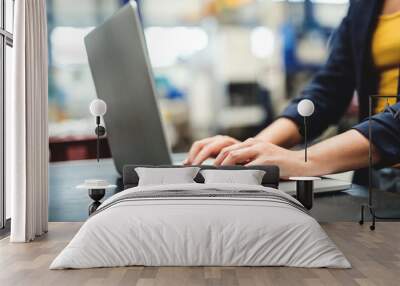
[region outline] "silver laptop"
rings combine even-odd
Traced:
[[[155,85],[147,51],[142,27],[139,18],[136,4],[133,0],[117,12],[103,24],[96,28],[85,37],[85,42],[89,63],[98,97],[107,103],[108,109],[104,119],[107,130],[107,136],[116,168],[121,174],[124,164],[148,164],[159,165],[172,163],[160,117],[159,110],[157,105]]]
[[[314,192],[317,193],[327,193],[341,191],[349,189],[352,187],[352,183],[351,183],[347,181],[328,178],[326,177],[322,177],[322,179],[314,182]],[[291,195],[295,195],[296,193],[296,183],[292,181],[281,181],[278,188],[283,191]]]
[[[85,42],[89,63],[98,97],[107,103],[108,109],[104,119],[107,130],[107,136],[116,168],[120,174],[125,164],[138,164],[159,165],[183,162],[183,155],[174,156],[175,160],[172,160],[167,144],[156,99],[156,89],[145,42],[143,31],[140,21],[136,3],[132,1],[122,8],[103,24],[96,28],[85,37]],[[326,190],[327,183],[330,191],[348,188],[340,181],[325,179],[318,183],[316,189]],[[293,192],[295,188],[295,182],[285,182],[281,187],[289,192]]]

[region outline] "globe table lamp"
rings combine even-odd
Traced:
[[[311,209],[313,205],[313,200],[314,196],[313,191],[313,181],[321,179],[318,177],[289,177],[290,180],[296,181],[296,197],[303,205],[306,209]],[[314,105],[312,101],[308,99],[303,99],[305,100],[300,101],[297,107],[298,113],[303,117],[304,127],[304,143],[305,147],[304,152],[304,159],[306,163],[308,159],[307,157],[308,141],[308,137],[307,139],[308,134],[307,130],[308,118],[313,114],[315,109]]]
[[[76,187],[79,189],[87,189],[89,197],[94,201],[90,204],[88,210],[90,215],[96,211],[101,204],[100,200],[104,197],[106,189],[111,188],[117,187],[108,183],[107,180],[99,179],[88,179],[90,180],[85,180],[83,184]],[[91,114],[96,118],[96,123],[95,134],[97,135],[96,154],[97,161],[99,164],[100,156],[100,137],[105,135],[106,131],[105,127],[101,125],[100,117],[106,114],[107,106],[104,100],[96,99],[91,102],[89,109]]]

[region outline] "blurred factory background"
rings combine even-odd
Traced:
[[[330,36],[345,14],[349,4],[346,0],[143,0],[138,0],[148,48],[155,76],[161,110],[169,143],[174,152],[186,152],[194,140],[216,134],[225,134],[241,139],[252,136],[272,121],[282,110],[290,99],[295,96],[323,64],[328,54]],[[93,158],[95,149],[94,122],[88,110],[89,104],[96,96],[87,60],[83,39],[88,32],[115,12],[127,0],[48,0],[49,54],[49,108],[51,161],[60,161]],[[355,116],[355,104],[342,123],[330,130],[330,134],[346,129]],[[109,154],[105,138],[102,153],[106,158]]]

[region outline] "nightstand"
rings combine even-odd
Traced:
[[[89,205],[88,211],[89,215],[89,216],[94,212],[97,210],[97,209],[101,204],[100,200],[104,197],[106,190],[107,189],[114,188],[117,186],[109,184],[106,180],[93,179],[89,179],[91,180],[85,180],[83,184],[77,186],[78,189],[87,189],[89,197],[93,200],[93,203]]]

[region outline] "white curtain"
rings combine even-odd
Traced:
[[[11,96],[5,99],[7,103],[6,118],[6,185],[11,191],[11,233],[10,242],[28,242],[43,234],[48,228],[48,121],[47,117],[48,95],[48,69],[46,0],[17,0],[15,4],[13,60],[14,64],[12,90]]]

